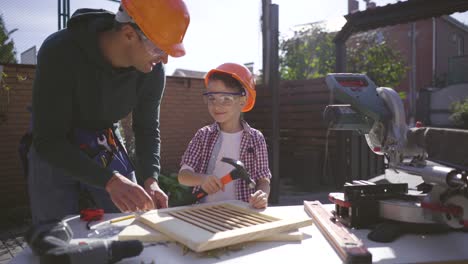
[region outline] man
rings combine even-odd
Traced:
[[[167,63],[168,56],[179,57],[186,54],[182,43],[190,20],[188,11],[183,0],[121,0],[122,5],[116,15],[104,10],[82,9],[76,11],[68,23],[67,28],[53,34],[46,39],[39,52],[36,76],[33,87],[33,143],[29,153],[29,164],[28,181],[33,223],[39,223],[78,213],[78,199],[80,190],[86,190],[91,194],[97,206],[108,212],[148,210],[167,207],[168,197],[159,187],[157,180],[160,170],[159,108],[165,85],[165,75],[162,63]],[[132,111],[136,150],[136,165],[131,163],[123,146],[119,141],[115,124]],[[142,186],[136,184],[136,176]]]

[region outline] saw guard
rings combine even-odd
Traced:
[[[397,144],[401,146],[405,145],[407,141],[408,126],[406,122],[405,113],[403,103],[398,93],[394,90],[390,88],[384,87],[377,88],[377,92],[381,98],[382,98],[392,114],[392,118],[390,122],[390,126],[388,128],[387,141],[386,145],[391,144]]]
[[[385,87],[378,87],[376,90],[378,95],[384,102],[389,111],[393,114],[390,120],[386,120],[385,123],[380,122],[376,122],[369,133],[365,135],[367,143],[372,151],[377,154],[382,155],[386,152],[389,156],[390,163],[401,161],[401,154],[407,142],[408,125],[406,123],[405,113],[403,103],[398,93],[393,89]]]

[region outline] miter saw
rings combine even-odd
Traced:
[[[385,87],[378,87],[364,74],[334,73],[327,75],[326,80],[327,85],[336,100],[345,104],[328,105],[323,114],[330,129],[337,130],[353,130],[365,135],[368,145],[373,152],[380,155],[385,155],[388,168],[393,170],[421,176],[424,183],[418,186],[420,190],[408,190],[408,183],[398,183],[378,184],[368,181],[357,181],[345,184],[343,193],[330,193],[329,198],[336,206],[335,216],[343,223],[351,227],[366,227],[387,220],[417,224],[432,224],[445,226],[450,228],[468,230],[468,179],[466,170],[454,167],[431,165],[427,164],[427,154],[424,148],[418,146],[417,134],[407,125],[403,103],[399,95],[395,90]],[[437,142],[431,142],[427,144],[437,144]]]

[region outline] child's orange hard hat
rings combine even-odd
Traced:
[[[128,14],[136,23],[143,32],[152,42],[169,55],[173,57],[180,57],[185,55],[185,50],[182,42],[189,24],[190,22],[190,15],[184,1],[180,0],[121,0],[121,2]]]
[[[242,110],[242,112],[246,112],[250,111],[253,107],[255,103],[256,95],[255,84],[255,80],[253,75],[249,69],[243,65],[238,64],[234,63],[224,63],[216,68],[209,71],[205,76],[205,84],[207,87],[210,77],[213,73],[223,73],[231,75],[234,79],[238,80],[246,91],[247,95],[247,101],[245,105]]]

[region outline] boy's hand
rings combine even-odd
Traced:
[[[201,187],[206,193],[211,194],[215,193],[222,189],[224,192],[224,186],[221,182],[219,178],[213,175],[207,175],[203,180],[201,186]]]
[[[258,190],[253,194],[252,194],[249,200],[249,204],[253,207],[257,209],[266,208],[268,203],[268,195],[264,192],[262,190]]]
[[[165,194],[163,190],[161,190],[158,183],[154,178],[151,177],[146,180],[145,179],[144,186],[146,191],[152,199],[155,207],[155,209],[168,208],[168,198],[167,194]]]

